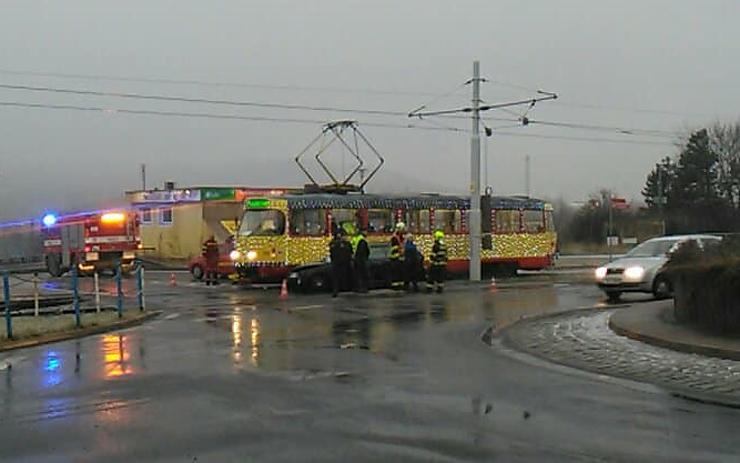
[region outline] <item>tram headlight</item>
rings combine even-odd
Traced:
[[[232,261],[236,261],[240,259],[241,257],[241,252],[237,250],[232,250],[229,255],[229,256]]]
[[[247,252],[246,256],[247,260],[252,261],[254,261],[257,257],[257,252],[252,250],[251,250]]]

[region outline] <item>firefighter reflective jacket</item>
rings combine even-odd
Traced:
[[[443,241],[439,240],[435,240],[434,244],[432,248],[430,259],[432,266],[446,266],[448,261],[447,249]]]
[[[404,238],[399,234],[397,233],[392,236],[390,243],[391,244],[390,255],[390,260],[394,261],[398,261],[403,260],[403,246]]]

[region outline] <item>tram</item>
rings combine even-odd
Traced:
[[[235,249],[230,255],[242,280],[257,282],[280,281],[298,266],[328,261],[331,234],[348,221],[366,233],[368,243],[376,248],[389,242],[396,223],[403,222],[424,256],[429,255],[433,242],[433,232],[438,229],[445,232],[449,258],[448,269],[449,274],[465,274],[469,267],[468,217],[470,202],[468,197],[425,194],[397,196],[354,193],[337,194],[321,192],[246,199],[244,212],[235,240]],[[527,197],[482,196],[482,265],[513,273],[518,269],[543,269],[553,264],[557,237],[554,229],[552,205],[544,201]]]

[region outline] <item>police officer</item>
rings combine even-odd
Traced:
[[[214,285],[218,285],[218,272],[219,252],[219,248],[214,236],[212,235],[203,243],[202,250],[202,255],[205,261],[205,282],[206,286]]]
[[[427,291],[430,292],[434,289],[438,293],[442,293],[444,288],[444,284],[446,276],[446,268],[448,260],[447,250],[444,241],[444,233],[441,229],[434,232],[434,244],[433,244],[430,256],[430,267]]]
[[[356,290],[361,293],[366,293],[368,290],[369,274],[368,263],[370,251],[366,238],[362,230],[356,229],[351,241],[353,252],[353,256],[354,272],[356,280]]]
[[[397,290],[402,290],[404,286],[404,270],[403,266],[404,258],[404,244],[405,224],[402,222],[398,222],[395,227],[396,231],[391,238],[390,243],[390,272],[391,288]]]
[[[346,232],[340,228],[330,243],[330,256],[332,271],[332,284],[333,292],[332,297],[336,297],[341,289],[345,288],[347,279],[351,277],[352,270],[351,266],[352,256],[352,249],[351,245],[346,238]]]

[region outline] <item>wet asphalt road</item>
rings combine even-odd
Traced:
[[[497,330],[521,317],[594,305],[603,297],[591,286],[524,279],[501,285],[494,295],[484,288],[453,285],[445,295],[399,295],[380,293],[369,296],[295,296],[280,302],[275,290],[244,290],[225,285],[213,290],[183,282],[176,288],[167,287],[167,274],[151,274],[148,288],[150,304],[164,308],[163,316],[142,326],[113,333],[0,354],[0,459],[4,461],[107,461],[577,461],[734,461],[739,452],[740,411],[678,399],[652,386],[624,382],[551,365],[482,341],[481,334],[492,324]]]

